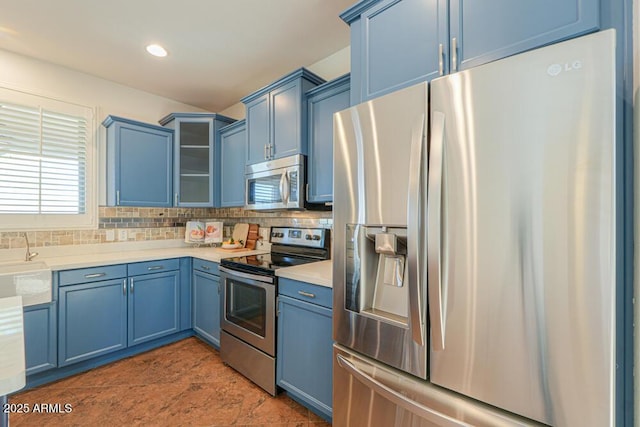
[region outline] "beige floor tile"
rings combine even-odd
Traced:
[[[9,415],[11,427],[46,426],[218,426],[320,427],[331,426],[283,393],[274,398],[222,362],[217,351],[196,338],[189,338],[179,342],[9,397],[11,403],[29,404],[31,413]],[[53,413],[33,412],[34,404],[48,404],[57,405],[46,407],[65,412],[65,404],[71,405],[71,412]]]

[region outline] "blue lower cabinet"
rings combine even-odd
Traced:
[[[190,319],[183,319],[182,312],[185,298],[190,299],[189,275],[190,263],[187,259],[171,259],[62,271],[58,273],[59,282],[58,293],[59,312],[58,317],[58,365],[62,367],[171,335],[190,328]],[[187,316],[190,307],[187,302]]]
[[[134,345],[178,332],[180,328],[180,289],[179,270],[133,277],[129,277],[128,316],[128,346]]]
[[[57,315],[57,305],[55,301],[50,303],[24,307],[24,335],[26,366],[26,374],[29,375],[57,367],[57,329],[56,325]]]
[[[280,293],[278,307],[278,329],[277,368],[276,373],[277,385],[286,390],[288,395],[324,418],[330,421],[332,416],[332,309],[323,306],[287,296]],[[280,279],[279,286],[291,285],[296,286],[299,282]],[[315,285],[304,284],[308,287]]]
[[[196,270],[193,273],[192,290],[193,302],[192,304],[193,328],[197,335],[219,349],[220,343],[220,280],[218,276]]]
[[[127,348],[127,280],[125,278],[66,286],[59,286],[59,324],[58,347],[59,365],[63,366],[122,349]]]

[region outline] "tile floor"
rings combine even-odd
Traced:
[[[10,418],[10,427],[37,426],[127,426],[133,425],[158,426],[298,426],[326,427],[330,426],[320,418],[282,393],[274,398],[222,362],[217,351],[195,338],[189,338],[173,344],[12,396],[8,402],[12,404],[28,404],[32,412],[27,414],[11,413]],[[71,405],[71,411],[67,413],[36,413],[32,410],[36,404],[59,404],[63,412],[65,403]]]

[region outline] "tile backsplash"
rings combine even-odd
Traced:
[[[315,211],[290,211],[268,212],[249,211],[241,208],[151,208],[123,207],[99,207],[99,229],[87,230],[68,230],[28,231],[29,244],[34,247],[122,242],[119,238],[123,231],[126,230],[126,241],[139,241],[184,239],[185,223],[190,220],[213,221],[222,221],[226,227],[240,222],[257,223],[262,227],[281,226],[315,227],[332,228],[332,213]],[[24,233],[18,230],[9,232],[0,232],[0,249],[12,249],[25,247]]]

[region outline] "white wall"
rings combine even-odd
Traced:
[[[328,81],[350,72],[350,47],[348,46],[324,59],[313,64],[304,67],[308,69],[308,70],[318,75]],[[220,112],[222,114],[239,120],[245,118],[245,108],[243,103],[239,102]],[[255,90],[261,89],[260,87],[256,87]],[[244,95],[250,95],[248,93]]]
[[[98,107],[98,119],[100,123],[109,114],[117,115],[146,122],[157,124],[159,119],[169,113],[177,111],[203,111],[202,109],[148,93],[74,70],[9,52],[4,50],[0,50],[0,85],[87,106]]]
[[[159,119],[172,112],[181,112],[204,111],[202,109],[135,89],[74,70],[9,52],[0,49],[0,86],[90,107],[95,109],[95,141],[98,151],[98,203],[103,206],[106,202],[105,169],[105,145],[106,131],[100,124],[107,115],[115,115],[150,123],[157,124]]]

